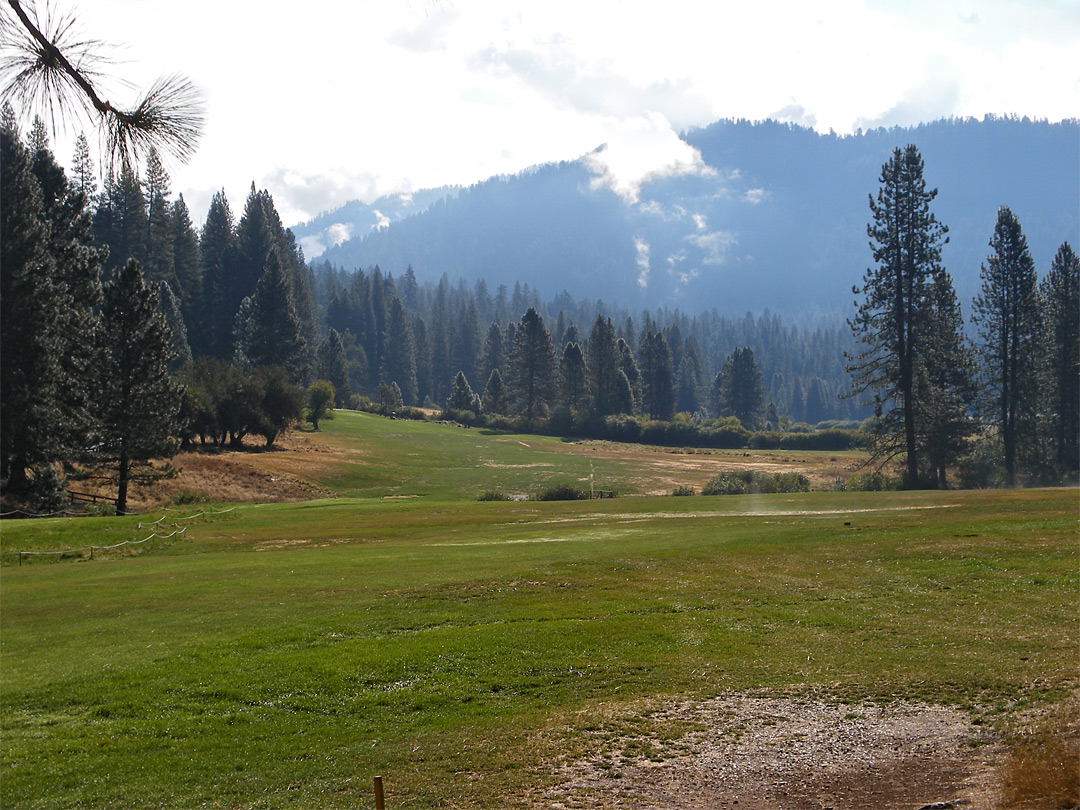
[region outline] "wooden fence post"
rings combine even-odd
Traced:
[[[375,794],[376,810],[385,810],[384,796],[383,791],[383,782],[381,776],[374,776],[374,790]]]

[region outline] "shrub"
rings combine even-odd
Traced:
[[[87,516],[96,517],[112,517],[116,516],[116,509],[115,504],[108,502],[102,502],[98,503],[86,504],[84,511]]]
[[[542,491],[535,496],[533,500],[540,501],[559,501],[586,500],[590,498],[590,493],[576,485],[566,483],[553,485]]]
[[[809,480],[804,474],[797,472],[779,473],[768,475],[752,470],[725,471],[713,479],[702,489],[702,495],[731,495],[759,493],[763,494],[809,492]]]
[[[209,503],[211,499],[208,495],[189,491],[181,491],[172,497],[172,504],[177,506],[184,505],[200,504]]]
[[[477,500],[482,502],[497,501],[509,501],[511,497],[497,490],[488,490],[483,492],[478,496]]]
[[[30,493],[30,506],[33,511],[39,514],[53,514],[63,510],[67,499],[67,482],[62,470],[57,464],[47,464],[41,470],[37,472],[33,480]]]
[[[687,485],[678,485],[673,489],[672,495],[677,497],[684,496],[693,496],[697,493],[694,487]]]
[[[854,474],[845,480],[839,481],[831,487],[833,491],[868,492],[893,491],[900,489],[901,479],[896,476],[890,476],[878,471],[859,473]]]

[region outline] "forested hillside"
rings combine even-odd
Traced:
[[[964,301],[977,293],[979,269],[999,205],[1009,204],[1024,223],[1035,262],[1046,266],[1063,240],[1077,241],[1080,230],[1080,126],[1075,119],[1057,124],[1024,119],[988,117],[984,120],[944,120],[911,128],[880,129],[842,137],[780,122],[721,121],[683,136],[699,150],[707,168],[699,173],[656,177],[642,184],[636,201],[620,197],[600,181],[590,157],[484,181],[415,215],[342,243],[318,258],[347,269],[380,266],[397,274],[411,264],[420,280],[437,281],[442,274],[495,284],[527,281],[552,295],[565,288],[575,298],[600,298],[634,307],[677,306],[690,312],[714,307],[725,314],[768,309],[788,314],[849,311],[851,282],[866,269],[867,197],[877,185],[880,169],[893,148],[914,142],[925,156],[927,184],[939,188],[938,217],[951,231],[943,258]]]

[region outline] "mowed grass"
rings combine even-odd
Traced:
[[[131,556],[119,553],[98,560],[5,565],[0,583],[0,807],[371,807],[371,777],[385,776],[390,808],[526,806],[554,777],[554,763],[583,753],[590,718],[651,700],[753,690],[805,693],[836,701],[913,699],[963,706],[990,724],[1032,705],[1057,702],[1077,687],[1077,499],[1075,490],[621,499],[570,503],[481,503],[434,493],[414,499],[345,498],[301,504],[248,505],[191,520],[186,533]],[[40,547],[45,532],[60,546],[139,536],[138,518],[4,522],[3,549]],[[452,459],[468,473],[468,457]]]

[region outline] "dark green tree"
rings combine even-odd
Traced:
[[[1007,206],[1002,206],[998,211],[994,232],[989,244],[992,249],[981,269],[982,288],[973,305],[972,321],[976,324],[979,336],[978,350],[984,395],[979,402],[979,410],[984,420],[999,431],[1003,448],[1006,484],[1014,487],[1022,445],[1032,449],[1036,444],[1036,417],[1038,410],[1039,384],[1038,375],[1041,359],[1041,331],[1036,270],[1018,219]]]
[[[235,316],[246,293],[238,295],[240,289],[234,282],[233,277],[236,261],[236,237],[232,212],[224,192],[220,191],[213,195],[201,233],[200,248],[202,287],[201,301],[196,319],[199,327],[192,333],[196,338],[193,348],[196,354],[204,354],[221,359],[230,358],[233,352],[233,326]]]
[[[331,329],[326,338],[319,346],[316,373],[322,379],[328,380],[334,385],[336,396],[335,403],[337,407],[344,407],[351,394],[348,370],[348,360],[343,339],[340,333],[336,329]]]
[[[873,457],[880,462],[902,455],[906,460],[905,484],[910,487],[919,486],[923,450],[917,418],[919,405],[917,385],[920,359],[934,350],[928,319],[931,308],[931,285],[935,274],[941,270],[941,249],[947,240],[947,229],[929,209],[938,191],[927,189],[923,175],[924,163],[917,148],[912,145],[896,150],[882,168],[878,196],[869,198],[872,220],[867,229],[876,266],[867,269],[862,286],[853,288],[854,294],[863,296],[854,318],[849,322],[859,350],[848,355],[854,394],[870,395],[881,414],[875,421]]]
[[[629,406],[623,409],[622,412],[633,413],[640,409],[641,397],[641,374],[630,345],[624,338],[620,337],[615,343],[619,358],[619,367],[626,379],[631,393]]]
[[[501,323],[496,319],[489,326],[483,347],[480,368],[482,378],[489,379],[491,372],[497,369],[501,370],[505,368],[506,354],[504,347],[504,331]]]
[[[0,462],[10,491],[25,492],[30,482],[30,471],[48,464],[62,455],[61,426],[64,416],[60,395],[63,382],[61,357],[64,345],[58,322],[59,311],[66,301],[57,279],[56,259],[50,252],[50,231],[39,184],[31,169],[30,156],[9,123],[0,132],[0,266],[0,346],[4,347],[0,370]]]
[[[159,282],[158,293],[159,310],[169,328],[173,345],[173,358],[169,366],[170,372],[175,374],[183,367],[191,363],[194,358],[188,342],[186,328],[178,301],[168,283],[163,280]]]
[[[326,380],[316,380],[308,390],[307,403],[307,418],[311,423],[314,430],[319,430],[319,421],[333,419],[333,408],[336,395],[332,383]]]
[[[671,352],[663,333],[649,329],[641,338],[639,367],[641,371],[642,407],[651,418],[664,421],[670,420],[675,412],[675,379]]]
[[[173,245],[174,237],[174,226],[172,220],[172,206],[169,200],[170,192],[169,185],[170,179],[156,150],[152,148],[148,155],[145,178],[143,185],[147,208],[145,260],[144,273],[149,283],[167,282],[174,291],[180,288],[176,277]]]
[[[97,383],[98,433],[94,454],[99,463],[113,470],[117,488],[117,513],[126,513],[130,483],[144,483],[158,479],[166,472],[152,466],[153,460],[170,456],[176,451],[181,390],[169,374],[168,367],[173,355],[172,337],[165,319],[159,310],[156,291],[145,283],[139,263],[130,259],[103,288]]]
[[[759,428],[765,404],[765,394],[762,375],[757,365],[753,351],[750,347],[738,347],[727,357],[717,378],[718,404],[720,417],[735,416],[745,428],[752,430]],[[824,393],[819,390],[818,397],[822,400],[816,409],[815,417],[823,418],[821,412],[824,408]]]
[[[173,258],[174,274],[177,286],[175,292],[180,301],[181,309],[185,316],[186,323],[192,324],[196,323],[195,314],[201,303],[202,281],[198,237],[190,218],[190,213],[181,194],[171,207],[170,216],[172,231],[170,238]]]
[[[558,401],[560,406],[568,411],[580,410],[586,407],[588,400],[588,378],[584,355],[579,344],[575,343],[566,343],[559,364],[559,390]]]
[[[446,404],[447,411],[467,411],[474,410],[476,397],[463,371],[458,371],[451,386],[451,393]]]
[[[276,365],[284,367],[294,382],[302,381],[306,373],[307,350],[300,321],[296,313],[292,297],[292,287],[284,264],[277,250],[270,250],[264,272],[250,300],[250,307],[238,313],[236,340],[236,357],[239,364],[247,367]]]
[[[303,418],[304,397],[302,391],[288,379],[287,371],[278,365],[254,370],[252,384],[258,391],[259,409],[253,430],[264,438],[267,447],[272,447],[276,438],[296,424]]]
[[[508,360],[509,390],[521,413],[529,420],[545,416],[555,394],[556,359],[550,336],[542,318],[535,308],[530,307],[523,315],[515,331],[513,347]]]
[[[508,409],[507,394],[500,372],[496,367],[490,374],[483,393],[482,403],[484,414],[506,415]]]
[[[1046,348],[1046,398],[1049,410],[1052,453],[1059,472],[1073,475],[1080,467],[1080,352],[1080,259],[1066,241],[1058,249],[1049,272],[1040,285],[1043,327],[1045,331],[1044,343]]]
[[[407,313],[401,300],[395,296],[390,302],[389,315],[386,321],[386,334],[384,338],[384,348],[382,380],[397,382],[405,404],[411,405],[417,403],[418,389],[416,354],[412,331]]]
[[[623,412],[626,404],[621,381],[619,377],[621,360],[617,346],[617,339],[614,327],[610,319],[599,314],[591,330],[586,349],[586,361],[590,392],[592,399],[592,410],[595,415],[602,416]]]

